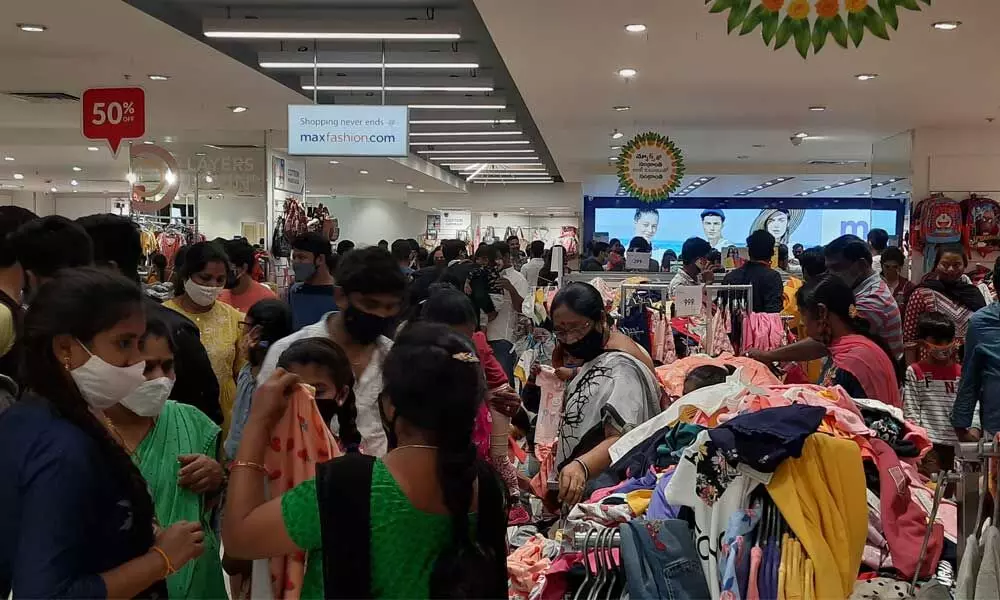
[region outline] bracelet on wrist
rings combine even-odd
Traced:
[[[269,474],[267,467],[260,463],[245,461],[237,461],[232,462],[229,467],[230,472],[238,468],[248,468],[256,470],[262,473],[267,477]]]
[[[590,481],[590,473],[589,468],[580,458],[576,458],[572,461],[576,463],[584,470],[585,480]]]
[[[173,566],[168,555],[163,549],[158,546],[153,545],[151,550],[159,554],[162,558],[164,562],[165,566],[165,572],[162,578],[165,578],[178,572]]]

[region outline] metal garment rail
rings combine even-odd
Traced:
[[[1000,446],[991,441],[981,440],[977,442],[964,442],[956,445],[956,457],[959,463],[957,496],[959,504],[958,527],[958,559],[959,565],[964,554],[966,540],[969,535],[977,532],[982,515],[984,495],[989,491],[980,489],[980,477],[986,473],[989,458],[1000,458]],[[994,516],[1000,508],[1000,503],[995,502]]]

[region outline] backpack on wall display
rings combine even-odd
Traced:
[[[925,272],[932,270],[936,255],[936,245],[962,242],[965,227],[962,208],[962,204],[942,194],[935,194],[920,203],[919,210],[919,227],[917,233],[919,242],[911,241],[915,248],[925,247],[924,257],[925,261]]]
[[[979,197],[974,194],[966,201],[966,224],[968,244],[967,248],[970,255],[973,250],[978,252],[982,257],[986,257],[989,253],[1000,250],[1000,204],[988,197]]]

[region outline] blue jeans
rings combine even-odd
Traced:
[[[670,519],[666,520],[632,521],[620,525],[621,541],[621,555],[627,577],[630,597],[635,600],[660,598],[671,600],[700,600],[711,597],[701,562],[697,554],[688,525],[684,520]]]
[[[513,343],[507,340],[493,340],[488,342],[496,357],[508,378],[508,382],[514,381],[514,369],[516,365],[517,356],[513,352]]]

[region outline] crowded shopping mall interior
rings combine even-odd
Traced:
[[[0,599],[167,598],[254,600],[341,598],[680,598],[696,600],[1000,599],[1000,301],[1000,123],[1000,38],[990,33],[1000,2],[981,0],[2,0],[0,15],[0,383]]]

